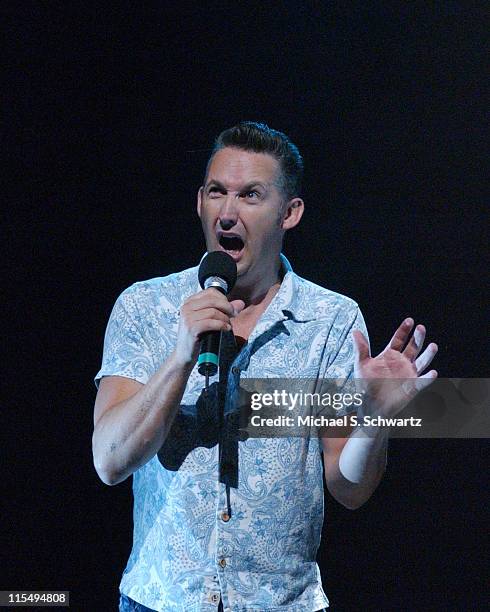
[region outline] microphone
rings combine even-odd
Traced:
[[[214,251],[207,254],[203,259],[200,265],[198,275],[201,288],[205,289],[212,287],[226,295],[231,291],[235,284],[237,276],[237,267],[233,258],[223,251]],[[198,359],[198,372],[206,377],[206,380],[217,372],[219,358],[220,332],[214,331],[210,331],[202,334],[200,345],[200,351]]]

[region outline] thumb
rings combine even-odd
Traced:
[[[366,338],[363,333],[358,330],[354,330],[352,333],[353,343],[354,347],[355,359],[360,362],[370,357],[370,351],[368,342]]]
[[[234,310],[234,312],[233,316],[237,315],[244,309],[245,305],[244,301],[240,300],[233,300],[229,302],[232,306]]]

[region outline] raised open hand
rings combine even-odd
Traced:
[[[432,370],[423,374],[432,361],[438,349],[436,343],[430,343],[421,354],[426,334],[426,328],[422,325],[417,325],[413,334],[409,340],[410,334],[414,326],[414,320],[408,317],[399,327],[386,347],[377,357],[371,357],[367,340],[360,331],[354,331],[353,336],[355,352],[354,377],[362,380],[362,389],[369,401],[369,407],[378,413],[388,416],[394,416],[421,390],[429,385],[437,376],[437,370]]]

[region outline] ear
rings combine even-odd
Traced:
[[[203,186],[201,186],[198,191],[197,194],[197,213],[199,217],[200,219],[201,217],[202,195],[203,190]]]
[[[281,227],[282,229],[287,230],[292,228],[296,226],[300,221],[304,211],[304,201],[300,198],[294,198],[287,203],[287,207],[282,220]]]

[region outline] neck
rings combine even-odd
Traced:
[[[253,294],[247,295],[246,293],[239,291],[237,295],[232,295],[231,299],[242,299],[245,303],[245,309],[250,311],[260,307],[266,308],[273,298],[279,289],[282,282],[278,279],[275,283],[269,286],[266,290],[260,291],[253,291]]]
[[[245,301],[245,308],[235,317],[231,320],[233,331],[236,337],[241,338],[245,343],[260,317],[267,308],[280,288],[280,280],[269,287],[265,293],[261,294],[257,294],[253,300]],[[243,300],[243,294],[240,293],[238,297]]]
[[[282,280],[281,275],[280,263],[278,262],[269,273],[264,272],[258,281],[254,282],[247,282],[245,278],[238,280],[228,299],[240,299],[244,301],[247,309],[250,306],[257,306],[265,302],[269,303],[279,288]]]

